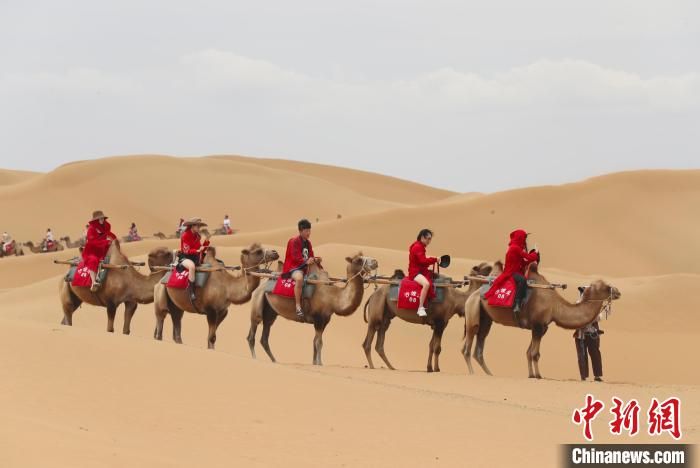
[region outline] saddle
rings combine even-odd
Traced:
[[[263,285],[264,291],[263,292],[290,298],[294,298],[295,279],[279,277],[275,280],[269,280]],[[304,284],[302,290],[302,298],[309,299],[313,296],[316,286],[315,284],[309,284],[306,280],[313,279],[318,279],[318,275],[312,273],[309,275],[304,277]]]
[[[389,301],[397,302],[397,307],[403,309],[414,310],[418,310],[418,302],[422,286],[414,281],[407,278],[403,278],[399,285],[394,284],[390,285],[388,297]],[[451,282],[453,278],[442,275],[437,275],[433,280],[433,295],[429,294],[426,303],[442,303],[445,299],[445,288],[435,286],[436,284],[447,283]]]
[[[488,299],[488,305],[495,307],[501,307],[511,309],[514,307],[516,288],[515,280],[511,279]],[[491,288],[492,281],[481,286],[480,291],[480,296],[482,300],[486,300],[485,295]],[[532,294],[532,288],[527,287],[526,293],[521,305],[523,309],[528,302]]]
[[[184,270],[180,272],[177,271],[177,264],[175,264],[170,271],[167,272],[163,277],[160,282],[168,287],[178,289],[186,289],[189,285],[188,271]],[[207,271],[195,271],[195,286],[201,288],[205,286],[211,273]],[[209,263],[200,264],[203,267],[211,267]]]
[[[69,260],[73,263],[64,278],[66,282],[70,283],[72,286],[83,287],[92,287],[92,281],[89,275],[88,270],[83,260],[79,257],[75,257]],[[100,285],[104,284],[109,270],[101,267],[103,263],[109,263],[111,257],[107,256],[100,262],[96,277]]]

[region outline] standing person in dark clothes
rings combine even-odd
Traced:
[[[575,331],[573,336],[575,342],[581,379],[585,381],[589,376],[589,372],[588,357],[590,356],[595,381],[602,382],[602,359],[600,351],[600,335],[604,333],[599,328],[598,323],[600,319],[599,315],[592,323]],[[579,287],[580,301],[586,288]]]

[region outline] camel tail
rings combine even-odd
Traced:
[[[365,323],[368,323],[367,312],[368,307],[371,296],[368,298],[364,305],[363,312],[363,318]]]

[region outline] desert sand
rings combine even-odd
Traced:
[[[324,335],[324,367],[311,366],[313,327],[278,319],[269,340],[279,362],[273,365],[258,346],[258,360],[252,360],[247,346],[250,305],[234,306],[219,329],[216,352],[206,350],[206,319],[186,313],[183,325],[183,346],[172,342],[169,318],[162,343],[153,339],[153,305],[139,305],[130,336],[107,334],[105,309],[85,305],[74,314],[74,327],[59,326],[62,316],[57,291],[66,267],[51,262],[77,255],[77,250],[0,259],[0,415],[0,466],[95,467],[264,466],[557,466],[558,444],[583,442],[581,427],[571,424],[571,414],[589,392],[606,403],[606,412],[594,422],[595,442],[630,442],[629,438],[612,436],[608,430],[610,397],[639,400],[645,413],[650,399],[677,396],[682,400],[683,442],[697,444],[700,421],[700,376],[695,365],[700,328],[697,300],[693,295],[700,285],[700,223],[696,215],[700,199],[700,170],[617,173],[560,186],[535,187],[488,194],[458,194],[376,174],[314,164],[233,156],[182,158],[143,155],[72,163],[45,174],[0,170],[0,230],[9,230],[17,240],[38,240],[49,225],[56,235],[77,238],[93,209],[104,209],[119,236],[135,221],[143,235],[173,231],[180,217],[201,216],[214,228],[228,212],[240,234],[212,238],[222,259],[236,265],[241,250],[255,240],[281,251],[300,217],[312,219],[314,247],[333,276],[344,275],[344,257],[360,251],[379,260],[381,274],[406,267],[407,248],[421,227],[435,229],[431,254],[451,253],[454,263],[444,272],[459,279],[476,263],[503,258],[508,232],[521,226],[533,233],[530,243],[542,250],[542,272],[549,280],[571,285],[562,295],[574,301],[577,287],[600,277],[623,292],[608,320],[601,322],[605,383],[579,381],[572,332],[552,326],[543,341],[540,365],[545,380],[528,380],[525,354],[531,334],[494,324],[484,352],[495,377],[468,375],[460,350],[464,319],[454,316],[444,335],[440,373],[425,373],[430,328],[395,320],[387,333],[386,352],[398,370],[368,369],[361,346],[366,330],[361,308],[350,317],[334,317]],[[177,241],[151,239],[122,245],[128,256],[141,260],[155,246],[177,247]],[[633,442],[674,442],[669,435],[654,438],[640,433]],[[196,199],[186,198],[184,182],[194,180]],[[121,330],[122,308],[115,328]]]

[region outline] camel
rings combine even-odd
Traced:
[[[465,304],[465,334],[462,349],[470,374],[474,373],[471,361],[471,351],[473,340],[476,335],[475,358],[487,375],[492,375],[485,362],[484,355],[484,345],[493,322],[507,326],[531,329],[532,339],[526,354],[530,378],[542,379],[539,368],[540,350],[540,343],[548,328],[549,324],[553,322],[558,326],[565,329],[577,329],[591,323],[598,315],[604,306],[621,297],[620,290],[598,279],[586,288],[579,303],[572,304],[567,301],[553,289],[532,288],[530,298],[519,314],[518,324],[510,308],[496,307],[489,306],[486,300],[481,299],[480,291],[472,292]],[[528,279],[540,284],[550,284],[537,270],[537,264],[530,264]]]
[[[80,248],[84,246],[85,242],[84,238],[81,238],[74,242],[72,242],[69,236],[65,236],[60,238],[60,241],[64,242],[66,246],[66,248],[70,249],[75,248]]]
[[[120,265],[130,265],[127,269],[110,269],[104,282],[96,292],[91,292],[89,287],[75,287],[61,278],[59,295],[65,315],[61,324],[71,326],[73,313],[83,302],[97,306],[106,307],[108,320],[107,329],[110,333],[114,332],[114,321],[117,308],[120,304],[125,303],[125,315],[123,329],[123,334],[130,335],[130,324],[138,304],[147,304],[153,302],[153,292],[155,284],[163,277],[164,272],[152,272],[148,275],[144,275],[135,270],[131,265],[127,257],[121,252],[119,242],[114,240],[108,252],[109,264]],[[148,264],[151,269],[156,266],[163,266],[171,264],[173,260],[173,253],[165,247],[158,247],[150,252],[148,256]]]
[[[47,250],[42,249],[41,245],[35,246],[32,241],[24,242],[24,246],[28,247],[32,253],[44,253],[60,251],[64,250],[64,246],[59,242],[54,242],[52,248]]]
[[[215,348],[217,328],[226,317],[230,304],[240,305],[249,301],[253,292],[260,283],[260,277],[247,274],[248,270],[253,270],[278,259],[279,255],[276,251],[263,249],[260,244],[255,243],[241,252],[241,263],[243,270],[243,275],[235,277],[223,270],[211,272],[208,280],[204,287],[195,289],[196,300],[194,304],[190,301],[188,289],[169,288],[165,285],[160,283],[155,286],[155,301],[156,327],[154,333],[154,338],[161,341],[165,316],[169,313],[173,324],[173,340],[177,343],[182,344],[181,329],[181,322],[184,311],[206,315],[209,327],[207,343],[210,350]],[[214,247],[209,247],[205,256],[203,262],[214,266],[219,265]]]
[[[398,317],[410,323],[429,325],[433,331],[429,346],[427,372],[440,372],[439,362],[442,335],[450,320],[455,313],[460,316],[464,317],[464,303],[471,293],[479,287],[479,283],[471,282],[467,290],[463,291],[452,287],[444,288],[445,298],[441,303],[429,302],[426,308],[429,316],[423,318],[418,316],[415,310],[398,309],[396,301],[389,301],[389,285],[382,286],[373,293],[366,302],[364,308],[364,320],[368,324],[366,337],[362,346],[364,350],[370,369],[374,369],[371,353],[371,345],[377,332],[376,351],[390,370],[394,370],[385,353],[384,348],[385,335],[394,317]],[[471,276],[481,275],[488,276],[493,268],[485,262],[473,267],[470,273]],[[404,278],[404,272],[397,269],[391,279],[399,280]]]
[[[0,258],[6,256],[23,256],[24,252],[21,244],[13,240],[10,243],[11,247],[9,252],[6,252],[1,242],[0,243]]]
[[[179,236],[175,235],[176,234],[171,235],[167,235],[159,231],[159,232],[154,233],[153,236],[154,237],[161,240],[175,239],[179,239]]]
[[[278,315],[289,320],[313,324],[315,329],[315,336],[313,342],[313,365],[322,365],[321,353],[323,344],[322,339],[323,332],[334,314],[341,316],[348,316],[355,312],[361,302],[364,291],[364,278],[379,267],[377,261],[370,257],[364,257],[361,252],[353,257],[346,257],[347,264],[347,281],[343,287],[327,284],[316,284],[314,293],[310,299],[303,299],[304,318],[300,319],[296,313],[294,299],[264,292],[264,288],[257,289],[253,297],[251,311],[251,325],[247,339],[252,356],[256,358],[255,347],[255,338],[257,327],[262,321],[263,327],[261,339],[262,346],[272,362],[276,362],[269,345],[269,338],[270,330]],[[316,274],[319,280],[329,280],[328,273],[315,263],[309,267],[309,275]],[[267,281],[276,281],[274,278]]]

